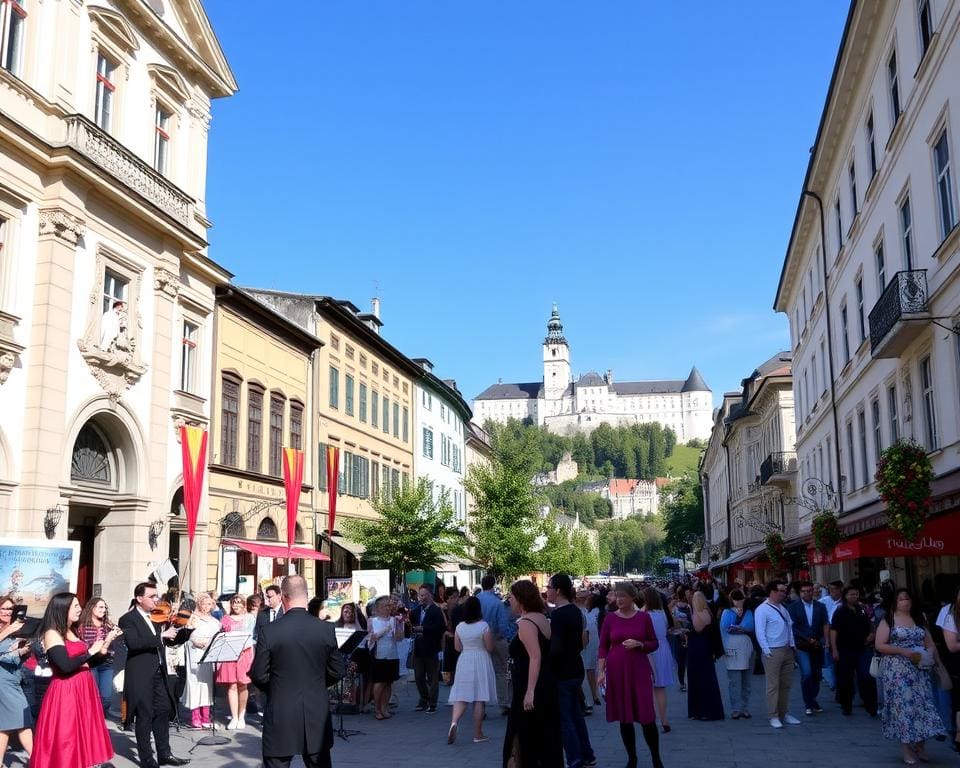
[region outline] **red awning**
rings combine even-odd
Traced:
[[[295,546],[289,550],[285,545],[230,539],[223,539],[221,543],[227,545],[235,546],[257,555],[275,558],[309,559],[326,561],[330,559],[328,555],[305,547]]]
[[[858,538],[839,543],[832,552],[825,555],[812,549],[808,552],[810,563],[821,564],[865,557],[898,557],[923,556],[960,555],[960,520],[957,513],[939,516],[927,521],[914,541],[908,541],[903,536],[885,528],[863,535]]]

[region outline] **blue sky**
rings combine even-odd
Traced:
[[[441,377],[455,378],[468,401],[495,380],[534,381],[542,376],[540,347],[553,301],[558,302],[576,373],[613,368],[615,379],[683,378],[696,363],[718,398],[788,342],[787,321],[770,308],[848,5],[844,0],[803,2],[663,3],[611,0],[602,3],[312,0],[238,10],[237,0],[207,0],[206,7],[240,85],[237,96],[216,102],[210,138],[207,202],[213,225],[210,255],[235,273],[237,284],[335,295],[366,309],[375,293],[381,297],[385,337],[410,357],[429,356]]]

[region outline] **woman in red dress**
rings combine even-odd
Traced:
[[[76,634],[82,607],[73,593],[59,593],[52,597],[42,620],[40,632],[53,677],[44,697],[35,731],[34,749],[30,761],[31,768],[86,768],[108,762],[114,754],[104,718],[102,702],[89,666],[105,659],[111,643],[122,632],[117,628],[111,629],[102,640],[95,641],[89,648]]]
[[[659,742],[653,693],[654,674],[647,655],[659,649],[659,642],[650,616],[637,608],[637,591],[630,583],[622,583],[616,586],[616,612],[608,615],[602,624],[598,657],[597,682],[599,687],[606,687],[606,713],[608,722],[619,722],[622,740],[628,756],[627,768],[637,768],[637,758],[634,723],[641,723],[644,737],[650,751],[654,768],[663,768],[659,752]]]

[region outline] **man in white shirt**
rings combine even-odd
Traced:
[[[794,639],[790,614],[781,605],[787,592],[786,582],[776,579],[766,584],[767,598],[755,611],[755,629],[757,641],[761,648],[763,665],[766,677],[766,704],[771,727],[779,729],[785,724],[799,724],[800,720],[787,712],[790,690],[792,685],[794,662]]]

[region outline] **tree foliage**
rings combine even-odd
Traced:
[[[663,522],[660,516],[652,515],[645,517],[634,517],[605,523],[599,527],[600,547],[600,559],[602,564],[609,564],[609,568],[619,574],[630,572],[650,573],[654,570],[662,554],[664,537]]]
[[[465,555],[466,541],[459,529],[454,510],[445,492],[435,501],[430,486],[422,477],[415,485],[405,485],[396,489],[392,496],[379,495],[370,501],[378,515],[377,519],[349,519],[344,522],[345,532],[365,548],[364,558],[389,568],[399,581],[409,570],[430,570],[453,557]]]
[[[571,517],[579,516],[581,523],[594,529],[598,520],[610,519],[612,512],[612,503],[595,492],[587,492],[579,489],[577,481],[570,480],[555,486],[546,486],[541,489],[552,507]]]
[[[698,477],[683,477],[670,484],[665,490],[666,501],[661,504],[665,534],[664,549],[673,556],[682,558],[685,554],[699,551],[704,542],[704,520],[702,490]]]

